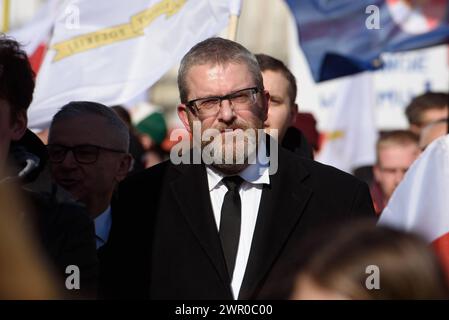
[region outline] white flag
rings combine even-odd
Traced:
[[[366,72],[342,80],[335,103],[331,112],[329,124],[325,126],[326,136],[325,143],[317,158],[317,161],[336,167],[347,172],[351,172],[356,168],[361,166],[372,165],[375,163],[375,146],[377,139],[377,133],[374,114],[374,107],[375,103],[374,98],[373,77],[372,73]]]
[[[174,65],[179,62],[184,54],[195,44],[219,33],[226,27],[229,17],[229,0],[134,0],[130,1],[116,0],[78,0],[71,3],[72,8],[79,8],[68,14],[62,10],[56,21],[50,47],[38,76],[33,102],[29,110],[29,128],[40,129],[47,127],[53,115],[65,104],[74,100],[87,100],[99,102],[107,105],[120,104],[129,101],[150,87]]]
[[[426,148],[424,152],[412,165],[408,170],[404,178],[394,192],[387,206],[382,213],[379,222],[380,225],[387,225],[398,229],[416,233],[420,235],[435,246],[443,261],[449,276],[449,208],[448,204],[449,190],[449,134],[436,140]]]

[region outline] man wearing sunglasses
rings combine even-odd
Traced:
[[[321,223],[335,218],[343,220],[374,213],[367,185],[335,169],[297,156],[281,147],[263,131],[268,109],[269,94],[264,88],[262,75],[256,59],[247,49],[235,42],[219,38],[211,38],[197,44],[182,59],[178,75],[178,84],[181,102],[178,107],[178,114],[186,129],[193,134],[192,162],[178,162],[177,153],[172,152],[171,159],[125,180],[118,190],[117,207],[126,212],[136,214],[134,225],[121,224],[122,230],[134,230],[134,237],[122,238],[132,250],[127,250],[117,264],[116,276],[123,279],[117,287],[116,297],[162,299],[260,299],[277,281],[277,277],[283,265],[298,255],[307,255],[307,252],[297,252],[297,244],[307,231]],[[195,153],[199,150],[202,162],[195,162]],[[214,150],[210,159],[208,150]]]

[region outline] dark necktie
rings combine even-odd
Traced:
[[[235,264],[239,241],[241,224],[241,201],[239,193],[239,187],[244,180],[239,176],[224,177],[222,181],[224,183],[228,190],[225,195],[221,211],[220,229],[219,232],[220,237],[230,279],[232,280],[233,272]]]

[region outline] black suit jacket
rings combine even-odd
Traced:
[[[115,258],[113,275],[114,287],[105,297],[114,298],[188,299],[232,299],[232,295],[218,233],[213,214],[205,168],[203,164],[179,165],[165,162],[124,180],[119,189],[113,208],[121,212],[118,225],[110,244],[113,249]],[[300,157],[280,147],[278,172],[270,177],[270,185],[263,188],[251,250],[239,296],[240,299],[256,299],[264,296],[264,292],[275,285],[283,266],[298,255],[310,255],[308,251],[298,252],[298,245],[308,231],[333,220],[351,219],[360,216],[375,216],[367,185],[353,177],[334,168]]]

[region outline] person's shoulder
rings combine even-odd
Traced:
[[[349,182],[359,183],[363,181],[350,174],[332,166],[321,163],[317,161],[308,159],[302,158],[302,164],[309,170],[313,173],[319,175],[324,175],[334,177],[337,179],[345,180]]]
[[[115,193],[115,199],[121,199],[147,198],[155,196],[157,197],[163,187],[171,181],[173,173],[173,164],[168,160],[144,170],[133,174],[128,177],[120,183]]]
[[[289,156],[291,167],[295,162],[299,170],[301,179],[296,180],[314,193],[320,206],[323,202],[335,209],[331,209],[336,212],[335,217],[361,216],[370,218],[375,217],[374,210],[368,186],[365,182],[357,178],[350,174],[331,166],[320,163],[316,161],[296,156],[296,155]]]
[[[128,188],[134,186],[139,186],[144,185],[149,183],[152,184],[156,181],[158,181],[164,177],[169,169],[172,165],[170,161],[166,160],[158,164],[139,172],[129,175],[125,180],[120,183],[120,188]]]
[[[359,186],[365,184],[364,182],[350,174],[334,167],[319,162],[315,160],[309,159],[298,155],[286,150],[288,153],[289,162],[295,163],[299,166],[301,171],[305,172],[305,175],[313,181],[315,181],[321,185],[325,184],[331,186],[349,186],[347,185]]]

